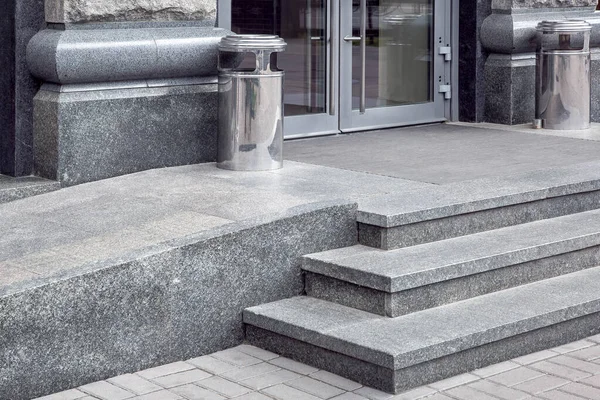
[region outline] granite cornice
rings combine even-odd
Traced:
[[[535,12],[519,13],[494,12],[483,21],[480,32],[480,39],[484,48],[491,53],[510,54],[536,52],[536,38],[537,34],[536,27],[540,21],[545,20],[580,19],[585,20],[592,25],[591,47],[600,47],[600,14],[586,9],[571,8],[567,10],[550,10],[546,9]]]

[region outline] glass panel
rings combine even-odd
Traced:
[[[433,64],[431,55],[433,28],[433,0],[367,0],[366,95],[366,104],[367,108],[396,106],[428,102],[432,101],[432,88],[431,81]],[[360,102],[361,59],[360,42],[353,42],[352,61],[352,108],[358,110]],[[353,36],[360,36],[360,0],[353,0]]]
[[[287,50],[278,56],[279,67],[285,71],[284,92],[285,116],[315,113],[325,113],[327,89],[326,83],[327,59],[327,37],[326,32],[327,20],[325,0],[232,0],[232,31],[241,34],[276,34],[285,39],[288,45]]]

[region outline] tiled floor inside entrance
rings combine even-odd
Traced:
[[[77,388],[37,399],[40,400],[90,400],[94,399],[113,400],[129,399],[144,400],[219,400],[226,399],[249,400],[313,400],[324,399],[347,400],[415,400],[419,399],[436,400],[509,400],[532,399],[565,400],[600,400],[600,334],[576,342],[517,358],[421,387],[395,396],[375,390],[341,377],[251,346],[245,345],[190,360],[177,362],[85,385]]]

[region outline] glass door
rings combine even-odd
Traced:
[[[440,86],[449,86],[449,68],[445,68],[446,57],[442,54],[449,48],[446,18],[450,14],[447,0],[341,0],[340,33],[340,130],[346,132],[446,120],[445,94],[439,92]]]
[[[450,86],[450,0],[222,0],[220,12],[231,12],[231,31],[242,34],[277,34],[288,42],[287,50],[278,56],[278,64],[286,73],[284,84],[285,137],[289,138],[373,129],[446,120],[449,110]]]
[[[331,65],[337,55],[330,43],[333,26],[331,15],[331,0],[231,0],[231,31],[240,34],[276,34],[284,38],[288,45],[286,51],[278,56],[278,66],[285,71],[284,90],[284,137],[289,138],[316,135],[339,133],[337,109],[333,109],[330,102],[333,95],[337,96],[331,83],[337,79],[337,70],[334,74]]]

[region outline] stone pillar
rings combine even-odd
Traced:
[[[216,157],[217,105],[217,46],[220,38],[230,32],[215,27],[217,0],[46,0],[45,12],[48,28],[38,33],[29,43],[27,57],[31,72],[45,82],[34,100],[34,163],[36,175],[60,181],[64,185],[72,185],[153,168],[213,161]]]
[[[598,99],[598,87],[597,83],[600,79],[600,17],[594,13],[598,0],[492,0],[492,14],[486,18],[481,27],[480,39],[484,47],[489,53],[484,69],[485,89],[485,121],[512,125],[533,122],[535,110],[535,70],[536,26],[541,20],[583,19],[592,24],[592,67],[592,99]],[[599,105],[597,101],[592,101],[592,121],[600,121]]]

